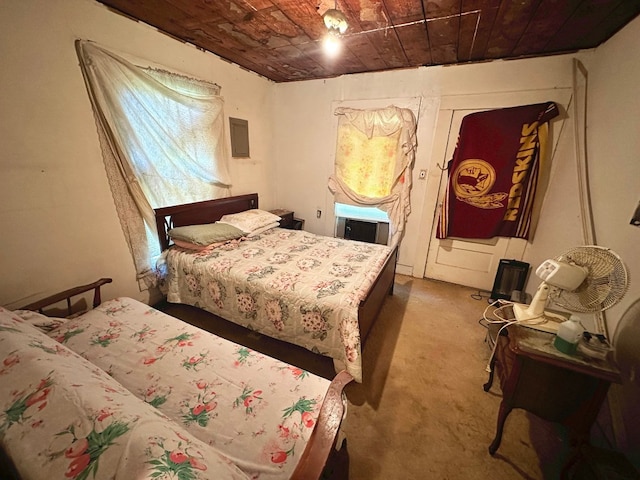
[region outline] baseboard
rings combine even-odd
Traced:
[[[413,267],[406,265],[396,264],[396,273],[399,274],[409,276],[413,276]]]

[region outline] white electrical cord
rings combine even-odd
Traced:
[[[485,308],[483,315],[483,319],[490,324],[503,324],[498,331],[496,337],[488,363],[485,369],[487,373],[491,373],[491,363],[497,349],[498,344],[498,340],[503,330],[509,326],[515,324],[524,324],[533,325],[543,323],[546,321],[543,314],[531,318],[519,320],[513,319],[513,320],[505,318],[502,314],[503,309],[512,305],[514,302],[503,300],[496,300]],[[491,314],[499,320],[495,320],[488,318],[487,313],[490,308],[497,304],[501,305],[495,308]]]
[[[486,307],[483,313],[483,320],[490,324],[506,322],[510,320],[500,316],[503,308],[511,306],[514,302],[498,299],[493,302]],[[487,317],[487,313],[489,309],[500,303],[500,306],[495,308],[495,309],[492,313],[493,316],[498,318],[498,320],[493,320]]]
[[[509,321],[504,324],[498,331],[492,350],[489,360],[485,368],[485,372],[492,373],[491,363],[496,352],[498,344],[499,337],[504,329],[513,324],[519,323],[518,319],[517,320]],[[491,323],[500,323],[495,321]]]

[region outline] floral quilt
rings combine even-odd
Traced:
[[[79,356],[7,310],[0,308],[0,446],[15,465],[19,475],[26,480],[63,479],[129,480],[176,479],[186,480],[245,479],[251,478],[214,448],[190,434],[183,426],[170,420],[156,409],[137,398],[102,370]],[[2,479],[6,472],[0,472]]]
[[[107,302],[77,318],[69,320],[47,334],[105,371],[132,393],[170,418],[195,437],[213,447],[252,479],[288,479],[295,468],[316,422],[320,408],[330,382],[300,369],[221,338],[172,317],[130,298],[119,298]]]
[[[168,302],[187,304],[201,308],[260,333],[298,345],[341,362],[358,383],[362,381],[361,342],[357,316],[358,306],[379,274],[392,249],[388,246],[320,236],[302,231],[273,228],[258,236],[240,241],[232,241],[218,247],[196,252],[174,246],[166,251]]]

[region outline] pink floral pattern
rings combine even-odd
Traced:
[[[13,461],[21,477],[38,480],[52,478],[81,480],[114,478],[204,480],[215,479],[246,480],[250,477],[236,466],[214,446],[205,443],[140,399],[134,396],[105,372],[10,312],[0,307],[0,357],[4,372],[0,377],[0,445]],[[105,314],[105,322],[84,337],[85,344],[95,351],[112,351],[120,336],[104,345],[91,340],[99,332],[112,327],[109,315]],[[134,337],[128,337],[131,346],[137,342]],[[81,317],[73,322],[82,322]]]
[[[199,478],[198,471],[205,472],[208,470],[208,465],[200,452],[187,443],[183,446],[182,441],[175,450],[168,450],[164,445],[164,441],[161,439],[156,443],[163,451],[161,455],[147,462],[153,466],[154,473],[151,475],[155,478],[177,478],[180,480],[194,480]]]
[[[243,460],[237,464],[250,478],[271,479],[289,478],[303,452],[317,418],[321,404],[330,382],[300,369],[198,329],[129,298],[118,298],[110,301],[49,333],[52,338],[65,338],[65,345],[107,372],[125,388],[188,431],[191,435],[210,445],[229,458]],[[112,328],[115,321],[121,330],[119,336],[110,340],[106,346],[91,340]],[[176,465],[188,465],[186,457],[174,455],[173,460],[165,455],[158,459],[166,469],[170,459]],[[64,334],[68,330],[83,330],[80,334],[69,337]]]
[[[233,248],[217,248],[217,255],[210,255],[205,259],[183,249],[171,248],[165,254],[168,267],[168,301],[197,306],[243,326],[331,357],[345,364],[349,372],[357,381],[361,381],[360,338],[357,319],[357,308],[380,271],[391,250],[388,246],[318,236],[307,232],[273,228],[256,237],[233,243]]]
[[[216,394],[208,383],[202,379],[196,382],[197,389],[200,391],[190,406],[188,401],[183,401],[187,411],[181,416],[186,426],[194,422],[202,427],[206,427],[211,419],[217,417],[217,412],[213,411],[217,408]]]
[[[95,477],[98,472],[100,457],[111,447],[118,441],[118,437],[125,435],[130,430],[130,424],[119,421],[115,421],[102,428],[96,429],[96,424],[100,424],[112,414],[105,414],[105,408],[98,416],[93,419],[93,426],[90,432],[85,436],[78,438],[75,432],[75,425],[72,424],[64,430],[56,434],[56,436],[71,436],[71,445],[64,451],[64,455],[69,461],[65,477],[80,480],[85,480],[90,476]]]
[[[23,423],[30,419],[34,414],[44,409],[47,404],[47,398],[51,390],[53,383],[49,375],[45,378],[41,379],[37,387],[31,389],[26,392],[18,392],[14,391],[14,399],[10,406],[3,411],[3,421],[0,425],[0,436],[15,423]],[[16,365],[19,361],[18,356],[13,356],[16,360],[8,366]]]
[[[262,390],[255,390],[251,387],[247,386],[244,386],[241,395],[237,397],[233,404],[234,408],[244,408],[246,415],[256,415],[256,410],[259,406],[263,399],[262,394]]]

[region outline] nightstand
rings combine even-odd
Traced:
[[[302,230],[304,226],[304,220],[294,217],[294,212],[289,210],[283,209],[274,209],[269,212],[281,217],[280,226],[282,228],[296,230]]]
[[[554,335],[518,325],[510,325],[495,339],[498,344],[491,365],[497,368],[503,397],[498,414],[496,435],[488,450],[492,456],[500,446],[505,420],[513,408],[521,408],[546,420],[560,423],[569,429],[571,454],[562,471],[562,478],[566,478],[567,471],[578,458],[579,448],[588,443],[590,430],[597,416],[611,383],[621,383],[621,375],[614,363],[608,360],[594,359],[579,355],[569,356],[558,351],[553,345]],[[485,392],[491,388],[493,374],[484,386]]]

